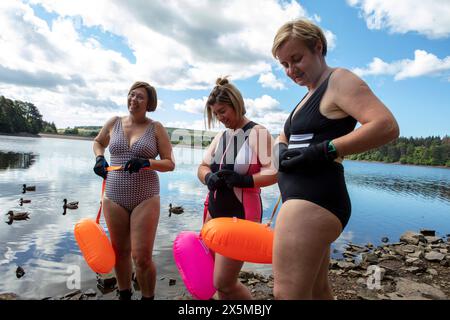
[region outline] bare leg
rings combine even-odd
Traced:
[[[330,246],[323,257],[319,272],[315,281],[312,292],[312,299],[317,300],[334,300],[334,296],[333,296],[328,276],[330,257]]]
[[[288,200],[283,205],[278,216],[275,229],[273,265],[274,281],[274,295],[276,299],[312,299],[314,286],[321,270],[321,266],[327,254],[330,244],[341,234],[341,224],[337,217],[327,210],[310,202],[302,200]]]
[[[136,268],[136,275],[143,297],[150,297],[154,296],[156,281],[156,268],[152,258],[153,248],[160,212],[160,196],[155,196],[144,201],[133,210],[131,217],[131,241],[132,255]]]
[[[130,230],[130,216],[127,210],[122,207],[111,200],[105,197],[103,201],[103,207],[105,219],[107,224],[112,244],[116,257],[115,271],[119,290],[124,290],[131,289],[131,280],[132,270],[131,253]]]
[[[216,253],[215,256],[214,279],[214,286],[218,289],[219,299],[224,300],[251,300],[252,298],[251,294],[247,287],[240,282],[238,278],[243,262],[227,258]]]

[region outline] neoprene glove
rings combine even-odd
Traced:
[[[281,161],[280,167],[287,169],[297,168],[303,165],[311,165],[323,163],[330,162],[337,158],[337,153],[335,149],[330,151],[329,146],[330,140],[326,140],[318,144],[310,145],[309,147],[303,148],[290,149],[284,153],[284,157]]]
[[[93,169],[95,173],[96,174],[104,179],[106,179],[108,171],[105,169],[110,166],[103,155],[100,155],[96,157],[96,161],[95,165]]]
[[[150,163],[149,159],[141,158],[134,158],[126,162],[124,167],[124,171],[129,171],[130,173],[137,172],[141,169],[146,167],[150,167]]]
[[[238,187],[239,188],[250,188],[254,187],[254,183],[253,176],[251,175],[242,175],[232,170],[224,169],[218,172],[219,177],[223,178],[228,188]]]
[[[275,167],[280,171],[284,171],[282,167],[281,166],[281,162],[286,159],[285,155],[288,150],[288,145],[285,143],[281,142],[273,146],[273,157],[275,160]]]
[[[210,191],[214,191],[225,186],[225,184],[224,180],[220,177],[218,176],[217,172],[215,173],[209,172],[205,177],[205,182],[207,186]]]

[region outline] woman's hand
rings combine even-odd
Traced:
[[[137,172],[141,169],[143,168],[150,167],[151,165],[149,159],[139,158],[133,158],[126,163],[124,167],[124,171],[129,171],[130,173]]]
[[[96,157],[96,161],[95,165],[93,169],[95,173],[96,174],[104,179],[106,179],[107,175],[107,167],[109,167],[109,165],[104,156],[102,155],[100,155]]]
[[[223,179],[228,187],[229,188],[237,187],[242,188],[250,188],[254,187],[254,183],[253,176],[251,175],[242,175],[232,170],[224,169],[217,172],[217,175]]]
[[[214,173],[210,172],[205,176],[205,182],[207,186],[210,191],[214,191],[218,189],[223,188],[225,185],[225,180],[224,182],[223,178],[219,177],[218,173]]]
[[[305,148],[298,148],[287,150],[280,159],[280,166],[283,170],[287,170],[305,165],[310,165],[323,163],[332,161],[337,158],[337,153],[335,149],[329,147],[330,143],[329,139],[317,144],[311,145]]]

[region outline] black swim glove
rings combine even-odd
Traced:
[[[109,165],[104,156],[102,155],[100,155],[96,157],[96,161],[95,165],[93,169],[95,173],[96,174],[104,179],[106,179],[107,175],[107,167],[109,167]]]
[[[210,191],[214,191],[221,188],[225,187],[225,182],[223,178],[219,177],[217,173],[215,173],[209,172],[205,177],[205,182],[207,186]]]
[[[274,165],[279,171],[283,171],[283,169],[281,166],[281,161],[286,159],[285,153],[289,151],[288,146],[286,143],[281,142],[276,144],[275,144],[273,148],[273,159],[275,159]]]
[[[242,175],[232,170],[224,169],[217,172],[217,173],[219,177],[223,178],[228,188],[238,187],[239,188],[250,188],[254,187],[254,183],[253,176],[251,175]]]
[[[284,157],[281,161],[280,167],[281,167],[287,170],[300,167],[303,165],[320,165],[321,163],[325,163],[330,162],[337,158],[337,154],[336,150],[333,145],[328,139],[318,144],[311,145],[305,148],[297,148],[288,150],[284,153]]]
[[[124,171],[129,171],[130,173],[137,172],[141,169],[144,168],[152,166],[150,164],[150,163],[149,159],[141,158],[134,158],[126,162],[124,167]]]

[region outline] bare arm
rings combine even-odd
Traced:
[[[151,165],[151,169],[162,172],[173,171],[175,168],[175,161],[173,153],[172,147],[169,136],[166,130],[161,123],[155,121],[154,126],[155,124],[155,133],[158,143],[158,148],[160,160],[152,159],[149,160]]]
[[[219,132],[215,137],[211,143],[206,150],[201,164],[199,165],[197,175],[199,180],[204,184],[206,184],[205,181],[205,176],[209,173],[211,172],[210,165],[212,158],[219,140],[222,135],[222,132]]]
[[[346,135],[333,140],[333,142],[338,152],[339,156],[343,156],[363,152],[378,147],[387,143],[398,137],[399,133],[399,127],[393,115],[379,99],[374,94],[365,82],[348,70],[342,69],[338,69],[333,73],[334,80],[330,81],[329,88],[332,93],[332,99],[336,106],[361,123],[361,127]]]
[[[274,144],[274,139],[266,128],[258,125],[251,133],[249,138],[250,140],[250,145],[255,152],[257,153],[259,161],[261,165],[261,171],[253,175],[254,185],[256,187],[262,187],[269,186],[277,182],[277,171],[274,166],[272,160],[272,151]]]
[[[110,139],[110,135],[111,129],[115,122],[117,121],[118,117],[113,117],[107,121],[98,134],[94,139],[93,148],[94,153],[96,157],[100,155],[104,155],[105,149],[108,147]]]

